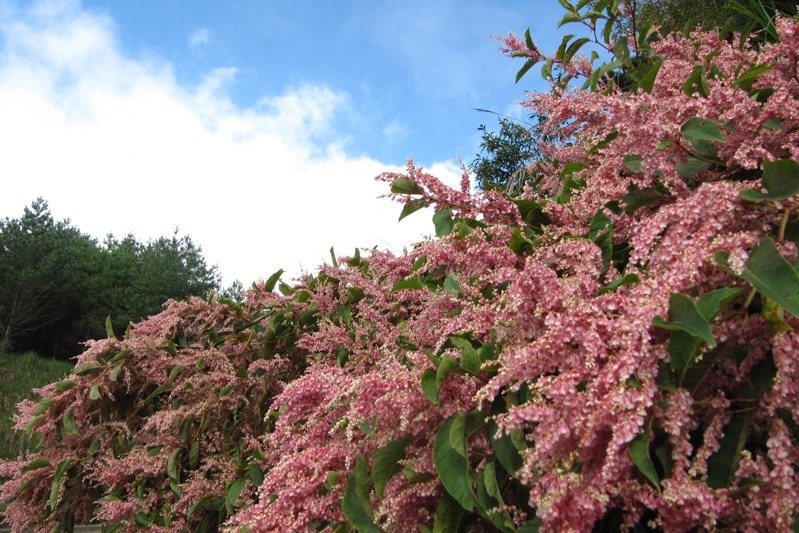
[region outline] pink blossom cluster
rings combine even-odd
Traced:
[[[746,309],[743,294],[712,323],[720,347],[703,349],[702,358],[718,357],[696,388],[662,386],[658,380],[670,363],[667,332],[652,325],[654,317],[667,315],[673,292],[698,297],[721,287],[748,287],[739,277],[716,264],[716,252],[749,252],[764,236],[775,234],[786,205],[747,203],[740,192],[758,185],[744,174],[770,160],[797,157],[797,69],[785,68],[796,54],[795,21],[779,20],[782,42],[743,50],[708,33],[668,39],[655,46],[664,63],[650,93],[569,91],[533,96],[527,104],[545,116],[569,146],[551,146],[548,166],[553,190],[528,195],[552,221],[534,236],[530,252],[516,253],[509,244],[526,226],[512,200],[453,191],[412,165],[404,175],[385,174],[386,181],[408,178],[422,190],[405,198],[452,209],[456,222],[452,235],[420,244],[403,257],[374,256],[365,265],[324,270],[338,281],[337,301],[316,304],[330,310],[330,322],[303,345],[320,357],[305,376],[286,389],[276,401],[286,418],[265,440],[280,475],[285,460],[302,460],[302,471],[314,472],[316,498],[268,477],[258,503],[228,523],[257,531],[330,526],[343,519],[340,502],[319,488],[328,456],[308,450],[345,450],[335,471],[351,472],[357,457],[374,457],[382,445],[402,437],[410,439],[399,464],[425,476],[395,475],[381,494],[370,493],[376,526],[399,531],[430,524],[445,489],[437,485],[431,457],[437,430],[453,413],[477,410],[496,422],[499,434],[522,435],[521,467],[510,474],[529,491],[529,500],[505,505],[516,526],[536,516],[544,529],[589,531],[611,511],[620,512],[629,527],[640,521],[672,531],[745,527],[782,530],[791,526],[798,508],[796,435],[776,413],[789,411],[795,428],[797,402],[794,333],[771,334],[765,317]],[[477,344],[496,344],[500,355],[477,372],[452,372],[441,383],[438,403],[427,402],[421,384],[440,356],[462,362],[464,356],[451,339],[466,333]],[[722,126],[714,163],[687,177],[677,170],[694,149],[683,133],[684,124],[697,117]],[[748,444],[725,487],[711,486],[724,436],[732,430],[731,419],[743,406],[748,414]],[[586,236],[598,211],[613,225],[612,244],[630,249],[624,270],[603,263],[601,246]],[[660,454],[657,487],[640,471],[630,451],[634,439],[649,434],[648,448]],[[476,432],[469,439],[469,468],[478,473],[494,456],[489,432]],[[749,401],[740,396],[756,366],[774,361],[773,387]],[[550,200],[562,183],[561,167],[566,163],[580,163],[579,176],[586,182],[564,204]],[[762,63],[775,66],[753,84],[774,90],[762,103],[735,83],[740,74]],[[708,95],[688,94],[682,89],[696,64],[713,57]],[[345,297],[342,286],[361,288],[364,294],[347,321],[335,315]],[[655,200],[636,209],[624,209],[635,190],[656,190]],[[603,292],[603,286],[629,273],[637,277],[636,283]],[[398,282],[416,277],[425,281],[414,290],[391,290]],[[351,355],[341,367],[332,360],[341,346]],[[448,290],[439,282],[448,275],[459,281],[457,290]],[[633,171],[624,161],[631,155],[640,156],[641,165]],[[615,138],[601,149],[591,149],[613,131]],[[794,244],[785,240],[780,249],[790,259]],[[762,127],[771,118],[779,131]],[[506,398],[499,412],[492,411],[500,398]],[[799,322],[788,316],[786,324],[793,329]],[[525,44],[508,40],[509,50]],[[335,489],[343,492],[345,474]],[[745,346],[742,355],[726,355]]]

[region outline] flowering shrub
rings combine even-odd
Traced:
[[[305,304],[280,299],[263,289],[251,292],[245,305],[193,299],[184,303],[171,302],[163,312],[135,326],[121,341],[113,337],[92,343],[80,357],[72,375],[39,390],[40,402],[25,401],[20,404],[15,427],[41,436],[41,451],[0,465],[0,475],[7,480],[0,488],[0,498],[9,501],[4,518],[17,530],[70,529],[73,522],[102,521],[111,532],[142,526],[166,530],[212,530],[234,511],[255,501],[255,488],[262,480],[260,437],[268,426],[265,416],[278,385],[297,376],[305,365],[305,354],[293,344],[304,332],[313,311]]]
[[[556,86],[551,94],[533,95],[524,103],[546,117],[556,143],[542,147],[548,156],[534,174],[540,179],[517,198],[492,192],[470,195],[467,175],[458,192],[409,163],[407,173],[381,175],[404,205],[402,218],[424,206],[433,205],[436,236],[399,256],[380,251],[338,259],[275,296],[262,287],[241,310],[215,301],[171,305],[164,313],[135,327],[127,339],[96,342],[81,358],[76,377],[42,389],[43,402],[21,405],[18,424],[43,433],[42,451],[1,467],[7,520],[17,528],[62,523],[93,518],[110,525],[194,529],[223,521],[229,531],[496,529],[502,531],[618,530],[626,528],[792,530],[799,510],[799,274],[797,268],[799,165],[799,23],[778,18],[779,41],[757,46],[727,42],[708,32],[652,42],[646,72],[637,72],[629,53],[650,45],[635,36],[605,37],[616,67],[593,66],[567,38],[555,57],[547,60],[529,39],[506,39],[506,52],[526,58],[524,72],[541,60]],[[589,25],[623,16],[626,3],[599,1],[587,13],[574,7],[566,17]],[[607,73],[625,66],[629,84],[622,92]],[[586,88],[578,91],[562,80],[587,76]]]

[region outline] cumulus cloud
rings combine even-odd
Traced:
[[[38,195],[47,199],[56,218],[70,217],[77,226],[100,239],[109,232],[119,236],[131,232],[142,240],[168,234],[176,227],[202,246],[209,263],[218,264],[227,283],[238,278],[247,284],[282,267],[296,275],[327,260],[330,245],[347,254],[356,246],[400,249],[433,229],[428,217],[419,213],[397,225],[399,206],[378,197],[386,189],[372,179],[381,172],[394,169],[372,158],[348,154],[346,133],[336,129],[336,118],[355,111],[348,96],[323,85],[298,85],[264,97],[253,107],[241,107],[230,99],[225,89],[238,73],[232,66],[211,71],[194,87],[179,84],[169,62],[151,57],[133,57],[121,51],[112,19],[84,11],[77,3],[47,1],[22,12],[8,13],[0,24],[0,140],[3,151],[0,168],[5,186],[0,199],[0,216],[15,216]],[[430,165],[430,169],[452,184],[458,182],[458,168],[451,162]]]

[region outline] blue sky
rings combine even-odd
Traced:
[[[461,156],[470,161],[480,139],[476,129],[482,122],[494,123],[496,119],[473,110],[478,107],[517,115],[516,102],[522,97],[523,89],[545,87],[535,75],[529,75],[520,86],[513,83],[518,64],[499,55],[494,36],[512,31],[519,33],[532,24],[538,41],[553,39],[562,10],[555,0],[499,1],[376,1],[370,0],[188,1],[170,2],[147,0],[109,2],[92,0],[84,3],[87,8],[110,15],[116,23],[122,48],[132,55],[152,54],[170,61],[180,82],[196,83],[206,71],[223,66],[238,70],[225,88],[239,106],[253,106],[262,96],[303,84],[323,85],[348,95],[350,108],[335,119],[337,130],[348,134],[348,148],[357,154],[364,154],[399,165],[410,155],[427,162]]]
[[[398,169],[409,155],[448,182],[458,182],[458,156],[468,163],[479,148],[479,124],[496,125],[496,117],[473,110],[480,107],[523,118],[516,104],[527,90],[545,90],[535,71],[514,85],[518,63],[501,56],[493,36],[530,27],[541,49],[552,50],[560,39],[556,24],[563,12],[556,0],[518,1],[264,1],[48,0],[37,2],[0,0],[0,140],[11,155],[0,160],[0,171],[11,187],[0,199],[0,216],[18,216],[36,195],[46,197],[56,217],[68,217],[82,229],[99,238],[109,232],[119,235],[131,232],[144,239],[171,233],[176,226],[202,246],[210,262],[218,264],[227,284],[237,278],[247,283],[283,267],[294,273],[315,268],[332,244],[343,253],[356,246],[400,249],[433,229],[425,214],[396,225],[397,207],[376,198],[384,190],[371,179],[381,171]]]

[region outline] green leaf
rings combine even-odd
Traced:
[[[472,487],[472,482],[467,457],[465,426],[465,413],[457,413],[444,422],[438,431],[434,448],[434,461],[438,475],[446,491],[468,512],[473,512],[477,504],[476,496]]]
[[[352,310],[350,306],[344,305],[339,305],[336,309],[337,313],[341,319],[344,324],[348,326],[351,324],[352,314]]]
[[[216,498],[211,496],[203,496],[191,506],[188,512],[187,517],[189,519],[199,510],[203,510],[213,508]]]
[[[642,163],[642,156],[638,154],[628,154],[624,159],[623,163],[625,167],[633,173],[637,173],[641,172],[643,168]]]
[[[562,40],[555,54],[555,57],[564,63],[563,58],[568,43],[574,36],[574,34],[568,34],[563,36]]]
[[[174,380],[181,371],[185,368],[183,364],[178,364],[170,371],[169,378],[170,381],[174,381]]]
[[[92,400],[98,400],[101,398],[101,394],[98,383],[96,384],[91,387],[89,394],[89,398]]]
[[[113,328],[113,324],[110,315],[107,315],[105,322],[106,333],[108,338],[111,339],[117,340],[117,338],[114,332]]]
[[[700,297],[696,304],[697,309],[702,316],[709,322],[713,320],[719,312],[725,308],[743,289],[735,287],[723,287],[707,293]]]
[[[342,367],[346,364],[348,360],[350,355],[350,351],[343,346],[338,346],[336,349],[336,360],[338,367]]]
[[[32,461],[21,468],[21,472],[26,472],[46,467],[51,466],[51,464],[49,461],[42,459],[38,459]]]
[[[613,250],[612,229],[604,232],[595,240],[595,244],[602,250],[602,261],[603,271],[608,269],[613,256]]]
[[[109,374],[109,377],[111,381],[118,381],[118,379],[120,375],[123,368],[123,364],[118,364],[113,367]]]
[[[423,191],[419,185],[409,178],[405,177],[399,177],[392,182],[390,189],[391,193],[411,195],[416,194],[422,194]]]
[[[423,374],[421,380],[421,384],[422,390],[426,398],[433,404],[439,404],[440,401],[438,393],[438,387],[436,381],[436,371],[432,369],[426,369]]]
[[[638,85],[640,89],[647,93],[651,93],[658,73],[663,63],[662,59],[658,58],[655,62],[640,79],[638,82]]]
[[[782,159],[774,161],[767,161],[763,163],[763,170],[762,183],[767,192],[763,193],[756,189],[748,189],[740,192],[740,197],[746,200],[755,202],[764,201],[777,201],[789,198],[799,192],[799,163],[790,159]]]
[[[188,463],[190,469],[195,469],[199,465],[200,449],[199,442],[198,440],[194,440],[191,445],[188,456]]]
[[[481,515],[491,522],[500,532],[514,533],[516,529],[512,520],[508,514],[503,508],[505,504],[500,492],[496,476],[495,465],[494,461],[489,461],[481,472],[477,475],[477,498]]]
[[[452,217],[452,208],[446,208],[436,212],[433,217],[433,221],[437,238],[438,237],[442,237],[448,235],[452,232],[454,225]]]
[[[457,371],[459,367],[458,361],[450,357],[446,356],[442,358],[440,363],[436,372],[436,384],[437,392],[440,391],[442,385],[447,377],[452,373]]]
[[[657,152],[658,151],[662,151],[670,147],[675,146],[675,144],[672,140],[664,139],[666,140],[661,140],[656,147]]]
[[[590,42],[590,38],[582,37],[584,38],[579,38],[569,45],[564,54],[562,59],[564,64],[568,64],[580,48],[586,43]]]
[[[398,221],[402,220],[406,217],[425,207],[426,203],[424,199],[414,199],[407,202],[403,207],[400,214]]]
[[[697,355],[701,346],[701,339],[698,338],[685,331],[673,331],[669,340],[668,349],[670,357],[670,367],[676,374],[678,385],[682,385],[683,378],[686,370],[694,363]]]
[[[251,480],[255,487],[259,487],[262,483],[264,478],[263,473],[259,465],[255,463],[251,463],[248,468],[247,473],[250,480]]]
[[[567,12],[558,24],[558,28],[559,28],[568,23],[577,22],[581,22],[582,18],[578,13],[569,11],[571,12]]]
[[[54,384],[54,389],[58,392],[63,392],[70,389],[74,388],[76,385],[74,381],[70,380],[62,380]]]
[[[49,495],[49,507],[51,512],[54,512],[58,505],[59,501],[59,496],[62,487],[66,480],[65,475],[70,465],[69,459],[63,459],[57,466],[55,472],[53,481]]]
[[[525,32],[525,43],[528,49],[532,51],[537,49],[532,38],[529,27]]]
[[[528,521],[519,529],[518,529],[517,533],[539,533],[541,526],[541,518],[537,517]]]
[[[740,277],[750,282],[755,289],[765,296],[773,300],[794,316],[799,318],[799,275],[794,267],[780,255],[775,246],[775,242],[769,237],[765,237],[751,252]],[[727,260],[728,254],[721,252],[715,255],[716,261],[724,266],[729,267]]]
[[[753,83],[763,74],[771,70],[771,66],[764,64],[760,65],[757,65],[751,68],[741,75],[733,82],[733,86],[740,88],[748,92],[752,90]]]
[[[378,533],[379,530],[374,523],[369,494],[368,479],[369,481],[368,468],[367,463],[363,457],[359,457],[356,461],[356,465],[347,480],[345,491],[342,501],[342,505],[344,514],[349,523],[360,533]]]
[[[64,413],[62,422],[64,430],[64,434],[68,436],[77,435],[78,431],[74,419],[74,412],[70,409]]]
[[[715,350],[705,353],[701,359],[697,361],[694,359],[684,372],[681,380],[680,385],[693,394],[697,390],[712,367],[719,358],[720,354],[720,350]]]
[[[145,404],[153,399],[163,393],[171,390],[171,384],[162,384],[157,387],[146,397],[142,403]]]
[[[498,427],[493,420],[488,422],[488,429],[491,440],[491,444],[497,459],[505,470],[513,476],[522,465],[522,460],[519,451],[513,443],[510,435],[504,434],[498,437],[497,436]]]
[[[642,207],[658,201],[663,197],[662,193],[656,189],[649,187],[628,192],[622,199],[625,205],[624,212],[630,214]]]
[[[780,130],[782,126],[783,122],[782,120],[773,118],[765,121],[762,125],[763,128],[774,130]]]
[[[535,58],[529,58],[523,65],[516,74],[515,80],[516,84],[539,60]]]
[[[40,415],[50,407],[55,401],[53,398],[45,398],[37,403],[34,412],[35,415]]]
[[[329,251],[331,259],[331,263],[333,267],[337,268],[338,266],[338,261],[333,247],[332,245]]]
[[[73,369],[73,373],[79,376],[83,376],[96,371],[104,367],[101,365],[94,363],[84,363],[77,366]]]
[[[232,482],[226,493],[225,500],[225,507],[230,515],[233,511],[241,493],[246,483],[246,480],[239,478]]]
[[[136,511],[134,516],[136,524],[137,524],[143,527],[147,527],[151,525],[152,521],[148,518],[147,514],[142,511]]]
[[[289,296],[294,293],[294,289],[292,287],[285,283],[281,282],[279,282],[278,287],[279,292],[285,296]]]
[[[530,251],[535,247],[534,243],[523,232],[522,228],[515,228],[508,243],[509,248],[515,253],[520,255]]]
[[[461,358],[460,365],[463,369],[472,374],[476,374],[479,373],[481,364],[480,355],[478,351],[474,347],[470,341],[462,337],[454,336],[450,338],[450,342],[461,351]]]
[[[609,229],[613,230],[613,225],[611,220],[605,214],[603,209],[599,209],[592,218],[589,225],[589,231],[587,235],[588,239],[594,242],[600,234]]]
[[[704,68],[702,65],[696,65],[688,79],[683,86],[683,91],[687,96],[691,96],[697,91],[701,96],[705,97],[709,96],[709,89],[706,78]]]
[[[264,285],[264,290],[267,292],[272,292],[274,289],[278,281],[284,272],[283,268],[273,273],[267,280]]]
[[[392,291],[409,290],[416,290],[424,288],[424,283],[418,275],[414,275],[397,282],[392,286]]]
[[[631,441],[629,450],[634,463],[641,473],[654,485],[657,490],[660,490],[660,485],[659,478],[649,453],[649,444],[651,429],[651,420],[647,422],[645,430]]]
[[[181,449],[174,449],[170,455],[167,461],[167,471],[169,478],[174,480],[179,481],[179,473],[180,469],[179,460],[179,456],[181,452]]]
[[[26,425],[25,430],[26,433],[30,434],[35,427],[43,420],[44,415],[36,415],[31,418]]]
[[[460,285],[451,272],[446,278],[443,283],[443,290],[456,297],[460,295]]]
[[[729,486],[736,470],[749,430],[749,416],[738,414],[725,426],[724,433],[719,449],[708,458],[707,466],[708,472],[708,485],[715,489],[725,488]]]
[[[712,163],[708,161],[704,161],[691,156],[690,156],[682,163],[677,164],[675,168],[681,178],[686,179],[691,178],[700,172],[706,170],[712,166]]]
[[[439,497],[434,516],[433,529],[433,533],[450,533],[458,531],[464,514],[464,510],[446,491]]]
[[[372,478],[376,494],[379,498],[383,497],[384,490],[387,483],[394,475],[401,471],[402,467],[399,461],[404,455],[406,447],[411,441],[411,436],[406,436],[399,439],[395,439],[387,443],[375,451],[372,462]]]
[[[725,138],[718,125],[713,121],[696,117],[687,121],[681,128],[682,135],[691,141],[700,141],[723,142]]]
[[[484,363],[488,361],[496,359],[497,353],[496,345],[492,343],[487,343],[480,347],[478,353],[480,362]]]
[[[582,88],[595,90],[598,86],[600,81],[614,69],[622,67],[623,65],[620,61],[615,60],[601,66],[592,72],[592,73],[586,80]],[[608,24],[606,28],[609,32],[612,28],[612,25]]]
[[[418,346],[412,343],[408,337],[404,335],[399,335],[395,340],[395,344],[401,348],[405,350],[412,351],[418,351]]]
[[[565,10],[573,12],[575,8],[574,7],[568,0],[558,0],[558,1]]]
[[[606,147],[614,140],[618,137],[619,133],[618,129],[614,128],[603,139],[592,146],[588,150],[588,154],[595,154],[600,150]]]
[[[777,373],[776,366],[771,358],[767,357],[761,361],[750,371],[745,388],[742,392],[742,397],[746,399],[757,401],[762,397],[765,392],[771,388]]]
[[[631,273],[615,279],[606,285],[597,290],[597,295],[599,295],[614,291],[620,287],[637,283],[639,282],[639,278],[635,273]]]
[[[715,339],[713,336],[711,327],[706,318],[701,315],[697,308],[695,303],[688,297],[679,293],[672,293],[669,300],[669,320],[665,321],[658,315],[652,320],[655,325],[661,328],[673,331],[678,330],[684,331],[707,342],[711,347],[715,345]]]

